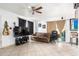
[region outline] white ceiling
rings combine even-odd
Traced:
[[[58,18],[58,19],[62,17],[63,16],[65,18],[70,18],[74,16],[74,14],[73,3],[42,3],[44,4],[38,3],[40,4],[32,3],[0,3],[0,8],[4,9],[8,11],[10,11],[23,16],[28,16],[37,18],[38,20],[42,20],[53,19]],[[30,8],[28,7],[31,6],[39,6],[39,5],[43,7],[43,9],[41,11],[44,13],[40,14],[35,13],[35,15],[30,14],[32,13]]]

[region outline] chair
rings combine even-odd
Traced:
[[[53,30],[50,36],[50,41],[54,41],[58,39],[58,32],[54,30],[54,32]]]

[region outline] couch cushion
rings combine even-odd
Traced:
[[[36,33],[36,36],[32,38],[34,38],[34,40],[45,42],[50,42],[50,37],[49,33]]]
[[[37,33],[36,36],[41,37],[48,37],[48,33]]]

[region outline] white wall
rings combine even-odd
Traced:
[[[34,33],[38,32],[38,29],[37,24],[38,24],[36,19],[34,22]]]
[[[66,42],[70,42],[70,31],[71,33],[70,28],[70,22],[69,24],[70,20],[68,18],[66,21]],[[79,34],[79,8],[77,8],[78,12],[77,12],[76,16],[78,19],[78,32]],[[79,39],[79,35],[78,34],[78,39]],[[73,41],[75,41],[74,39]],[[75,13],[75,12],[74,11],[74,13]]]
[[[0,9],[0,14],[2,17],[2,19],[0,19],[1,22],[0,23],[3,23],[1,24],[0,25],[1,25],[0,30],[1,35],[2,39],[1,37],[2,45],[2,47],[10,45],[15,43],[14,37],[13,36],[13,32],[12,34],[13,30],[12,32],[13,28],[13,25],[14,27],[13,22],[16,22],[17,27],[18,25],[18,21],[17,16],[16,16],[13,14],[9,12],[7,12],[3,10]],[[2,33],[4,26],[4,22],[7,21],[10,28],[11,26],[12,30],[10,30],[10,34],[8,38],[6,37],[8,36],[3,36]]]
[[[47,33],[47,22],[43,21],[38,21],[36,27],[37,25],[37,32]],[[42,26],[42,25],[46,25],[46,26],[45,30]],[[38,26],[39,22],[41,24],[41,27]]]
[[[18,25],[18,17],[22,18],[28,21],[28,20],[33,22],[33,19],[24,17],[19,15],[17,15],[11,12],[6,11],[2,9],[0,9],[0,18],[1,16],[0,23],[0,30],[1,36],[0,34],[1,39],[0,39],[2,43],[2,47],[5,47],[10,45],[15,44],[15,38],[13,36],[13,30],[14,24],[13,24],[15,21],[17,27]],[[7,21],[9,26],[9,27],[13,28],[10,30],[10,35],[8,36],[3,36],[2,33],[4,26],[4,22]]]
[[[77,8],[78,12],[77,14],[78,20],[78,40],[79,38],[79,7]]]
[[[25,4],[23,3],[0,3],[0,8],[1,8],[8,11],[13,12],[20,15],[25,16],[25,14],[28,14],[28,10],[24,8]],[[27,9],[27,7],[27,4],[26,6]],[[27,12],[24,11],[26,10]]]
[[[2,24],[2,19],[1,21],[2,17],[0,14],[0,24]],[[1,40],[2,35],[1,37],[1,35],[2,33],[0,31],[0,42]],[[0,29],[2,26],[3,25],[0,25]]]
[[[66,42],[70,42],[70,20],[68,19],[67,18],[65,26],[66,32]]]

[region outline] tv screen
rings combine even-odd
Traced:
[[[70,30],[77,31],[78,29],[78,19],[76,18],[74,18],[70,20]]]
[[[74,28],[77,29],[78,29],[78,20],[75,19],[74,22]]]

